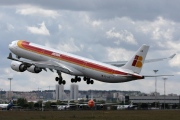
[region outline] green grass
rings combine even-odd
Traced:
[[[39,111],[0,111],[0,120],[179,120],[180,118],[180,110],[123,110],[121,111],[43,111],[45,112]]]

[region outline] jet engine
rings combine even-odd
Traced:
[[[23,71],[27,70],[27,67],[21,62],[16,61],[12,61],[11,64],[11,68],[16,71],[21,72],[25,72]]]
[[[29,67],[28,66],[27,71],[34,73],[39,73],[43,70],[42,69],[33,65]]]

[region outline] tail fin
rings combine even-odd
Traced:
[[[138,74],[140,73],[145,59],[148,51],[149,50],[149,46],[146,45],[142,45],[133,56],[123,67],[122,65],[122,68],[131,70],[135,73],[139,73]]]
[[[129,105],[130,106],[134,105],[133,104],[132,100]]]
[[[7,110],[10,110],[13,106],[13,100],[10,100],[10,102],[7,107]]]

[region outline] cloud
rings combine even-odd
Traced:
[[[119,60],[123,61],[126,61],[130,59],[130,55],[134,54],[130,51],[125,49],[119,48],[110,48],[110,47],[106,49],[107,51],[107,55],[109,59],[109,60],[114,61],[121,61]]]
[[[171,41],[168,41],[164,43],[163,46],[164,47],[165,47],[176,52],[173,53],[176,53],[176,56],[169,62],[171,67],[179,67],[180,69],[180,46],[179,48],[180,44],[180,41],[175,42]]]
[[[179,54],[174,57],[176,58],[173,58],[170,62],[170,66],[175,67],[179,67],[180,69],[180,55]],[[179,71],[179,73],[180,73],[180,72]]]
[[[180,28],[178,12],[180,8],[178,5],[179,2],[166,1],[159,0],[155,1],[149,0],[146,1],[142,0],[134,2],[130,1],[118,0],[111,1],[105,0],[97,0],[91,1],[81,0],[74,2],[68,0],[64,1],[54,1],[50,2],[46,0],[30,1],[8,0],[4,1],[0,1],[0,33],[1,39],[0,56],[2,59],[0,63],[1,68],[0,73],[6,76],[13,75],[13,90],[33,90],[40,88],[49,88],[46,86],[54,86],[58,83],[53,79],[58,76],[56,72],[53,73],[49,71],[38,74],[28,73],[29,72],[20,73],[13,71],[10,67],[10,61],[6,59],[9,52],[8,46],[14,39],[26,39],[31,42],[43,45],[89,58],[100,61],[111,61],[128,60],[139,47],[143,44],[151,45],[147,57],[151,59],[156,58],[167,57],[174,53],[179,53],[170,61],[166,61],[155,63],[144,64],[141,74],[144,75],[153,75],[153,69],[158,69],[160,74],[169,74],[177,73],[174,77],[170,78],[172,86],[179,86],[179,76],[178,71],[180,71],[179,55],[180,51],[179,46],[180,36],[179,32]],[[144,92],[150,92],[154,91],[154,78],[145,79],[145,80],[134,81],[125,83],[112,84],[99,82],[95,80],[95,84],[89,86],[84,82],[77,83],[81,90],[95,89],[104,90],[110,90],[114,89],[119,90],[138,90]],[[74,76],[63,74],[63,77],[66,81],[65,89],[69,89],[71,83],[70,80]],[[3,89],[9,90],[9,81],[0,79]],[[167,86],[168,92],[178,93],[178,87],[173,87]],[[37,11],[29,11],[33,8]],[[176,4],[178,6],[171,7]],[[51,13],[47,13],[50,9]],[[36,80],[37,84],[33,84]]]
[[[146,1],[142,0],[134,1],[130,0],[113,0],[113,2],[108,0],[90,0],[92,1],[86,0],[81,0],[71,1],[73,0],[53,1],[50,2],[47,0],[29,1],[11,0],[8,0],[4,1],[0,1],[0,5],[3,6],[13,6],[26,5],[37,6],[41,8],[53,10],[59,10],[78,11],[84,11],[93,13],[91,17],[94,17],[100,19],[110,19],[116,17],[126,17],[124,16],[131,18],[135,20],[152,20],[158,17],[159,16],[165,17],[169,19],[173,19],[175,21],[180,21],[180,17],[177,15],[180,10],[179,3],[180,5],[180,1],[176,0],[172,2],[168,0],[155,0],[157,1],[147,0]]]
[[[40,25],[39,29],[38,27],[31,27],[29,26],[27,27],[28,31],[29,31],[34,34],[37,34],[49,36],[50,35],[49,31],[46,27],[44,22],[40,23],[42,24],[38,24]]]
[[[174,27],[175,23],[172,21],[165,19],[162,17],[158,17],[155,21],[151,22],[145,22],[145,24],[140,27],[140,30],[145,34],[151,34],[151,38],[155,40],[171,40],[173,39]]]
[[[70,38],[70,39],[65,41],[58,44],[54,44],[47,42],[46,45],[47,46],[51,47],[52,48],[56,47],[54,48],[67,52],[71,52],[71,53],[80,51],[81,48],[76,45],[75,42],[74,38]]]
[[[7,24],[7,30],[9,31],[13,31],[15,29],[13,25],[11,24]]]
[[[30,6],[27,7],[29,8],[24,8],[18,9],[17,8],[16,13],[23,15],[32,15],[39,16],[50,17],[55,18],[59,16],[59,13],[57,11],[44,9],[36,7]]]
[[[96,20],[92,22],[92,26],[95,27],[97,27],[101,25],[101,21],[96,21]]]
[[[81,15],[79,16],[83,17],[82,22],[84,22],[86,24],[93,26],[95,28],[96,26],[96,28],[100,26],[102,24],[101,20],[92,20],[89,15],[83,12],[79,14]]]
[[[106,32],[107,37],[110,38],[115,38],[114,44],[115,43],[116,44],[120,44],[120,42],[125,42],[129,44],[132,44],[137,45],[137,42],[134,37],[133,34],[126,30],[122,30],[118,32],[115,31],[115,28],[114,28],[110,29],[110,30]]]
[[[61,43],[58,45],[58,49],[68,52],[72,52],[71,53],[75,52],[80,51],[80,49],[75,43],[75,42],[74,38],[70,38],[70,39],[65,42],[66,43]]]
[[[59,24],[58,26],[59,30],[63,28],[62,25]]]

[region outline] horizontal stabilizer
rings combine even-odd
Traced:
[[[170,76],[175,76],[173,75],[142,75],[145,77],[157,77]]]

